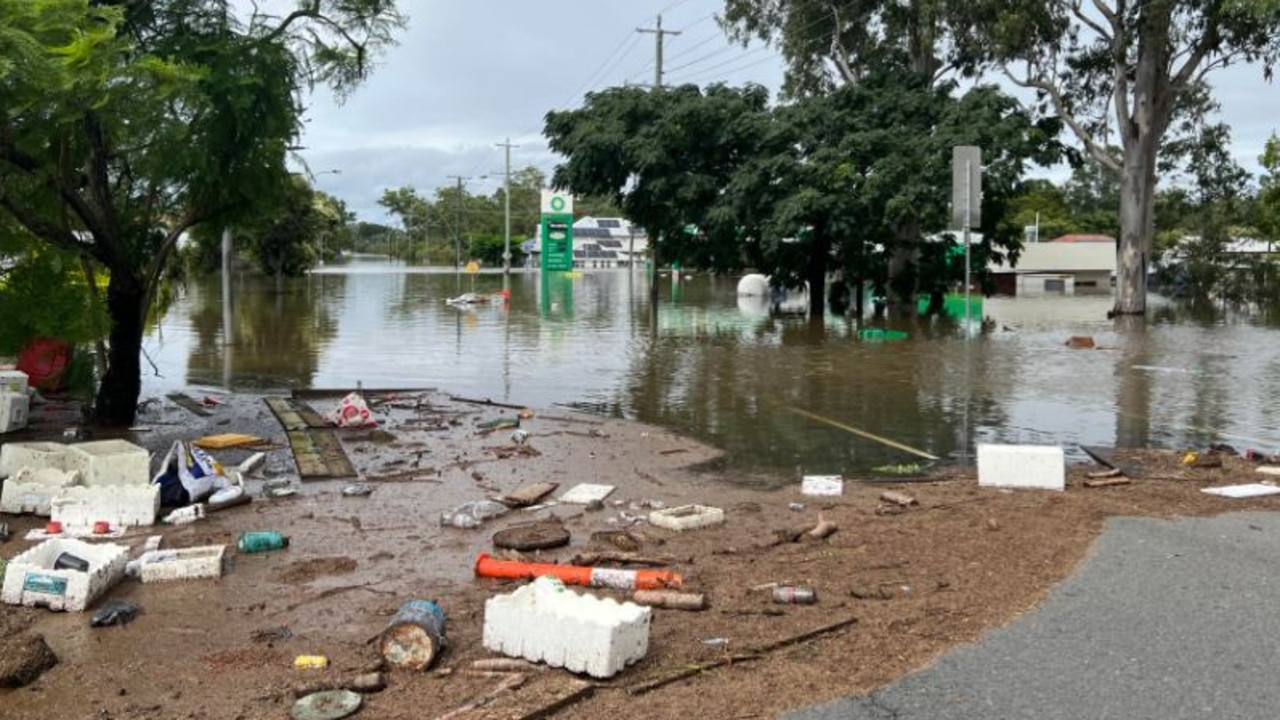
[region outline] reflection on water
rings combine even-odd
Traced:
[[[914,460],[910,455],[792,412],[796,407],[945,458],[966,460],[974,442],[1090,444],[1169,447],[1214,440],[1274,450],[1280,446],[1280,359],[1273,352],[1277,330],[1244,317],[1181,317],[1177,309],[1164,307],[1147,323],[1118,324],[1105,320],[1109,298],[989,299],[983,306],[990,330],[968,342],[950,321],[921,321],[902,341],[859,341],[855,326],[832,316],[823,329],[800,319],[779,319],[736,297],[736,278],[697,277],[683,281],[674,295],[666,279],[656,323],[651,318],[645,277],[623,271],[584,272],[577,277],[510,276],[511,300],[457,308],[443,302],[463,292],[493,293],[504,287],[501,275],[461,276],[369,263],[312,274],[276,294],[271,280],[248,275],[234,278],[230,333],[225,332],[218,278],[192,288],[147,339],[146,349],[164,377],[145,378],[150,394],[194,384],[249,389],[304,387],[434,387],[458,394],[540,406],[567,403],[671,427],[726,449],[731,467],[813,473],[848,472]],[[1101,350],[1069,350],[1062,342],[1073,334],[1093,335]]]

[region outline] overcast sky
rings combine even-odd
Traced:
[[[467,0],[399,0],[411,23],[366,83],[341,106],[321,91],[312,97],[301,153],[320,188],[344,199],[362,220],[386,221],[376,202],[385,189],[410,185],[429,196],[453,175],[469,176],[468,187],[474,193],[490,194],[501,182],[503,151],[494,144],[512,139],[512,169],[534,165],[549,173],[556,161],[541,136],[542,119],[549,110],[579,107],[586,92],[623,84],[654,82],[655,35],[635,32],[637,27],[652,28],[661,12],[664,28],[683,33],[665,38],[666,83],[757,82],[776,91],[782,76],[782,61],[774,50],[762,46],[740,47],[727,42],[712,15],[723,8],[723,0]],[[1263,80],[1257,68],[1239,67],[1212,76],[1225,118],[1233,127],[1236,155],[1248,170],[1258,172],[1256,159],[1267,136],[1280,124],[1280,94]]]

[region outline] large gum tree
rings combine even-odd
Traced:
[[[935,77],[954,69],[966,74],[993,66],[1002,69],[1013,81],[1037,91],[1042,109],[1063,118],[1092,158],[1119,178],[1120,239],[1115,314],[1144,315],[1146,307],[1146,272],[1151,253],[1158,166],[1177,113],[1198,102],[1209,74],[1228,65],[1247,62],[1259,64],[1268,78],[1280,48],[1280,4],[1272,0],[1052,0],[1036,3],[1019,0],[726,0],[723,21],[730,34],[742,39],[757,37],[778,45],[788,62],[788,86],[792,92],[819,92],[836,84],[857,82],[867,59],[886,49],[906,52],[917,72]]]
[[[0,209],[41,241],[90,258],[110,276],[105,300],[111,320],[106,367],[95,398],[94,417],[107,425],[132,423],[141,386],[140,352],[147,313],[180,236],[197,223],[230,223],[279,198],[290,184],[286,159],[303,123],[303,96],[319,84],[345,94],[367,75],[376,52],[393,42],[392,34],[405,23],[392,0],[303,0],[276,15],[261,4],[207,0],[0,0]]]

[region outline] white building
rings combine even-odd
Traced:
[[[995,261],[988,268],[995,276],[997,294],[1023,296],[1103,294],[1110,294],[1117,262],[1114,242],[1045,242],[1025,245],[1015,268]]]

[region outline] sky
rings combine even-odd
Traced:
[[[532,165],[549,174],[557,161],[540,134],[547,111],[580,107],[585,93],[627,83],[654,82],[655,34],[637,32],[636,28],[653,28],[660,13],[664,29],[682,33],[664,36],[665,83],[758,83],[776,92],[782,81],[783,62],[775,50],[756,43],[745,48],[728,42],[713,16],[723,8],[723,0],[399,0],[410,21],[397,46],[384,53],[370,79],[340,106],[322,89],[311,97],[300,153],[318,188],[343,199],[362,221],[389,222],[377,201],[385,189],[412,186],[427,197],[460,174],[473,194],[491,194],[500,186],[504,164],[503,142],[510,137],[512,171]],[[1257,158],[1268,135],[1280,125],[1280,95],[1256,67],[1238,66],[1211,75],[1224,119],[1233,126],[1234,152],[1246,170],[1259,173]],[[1060,181],[1066,170],[1050,170],[1044,174]]]

